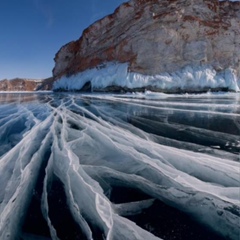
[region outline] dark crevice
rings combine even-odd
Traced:
[[[151,119],[144,118],[143,116],[140,117],[133,117],[128,119],[128,122],[134,126],[148,133],[167,138],[179,141],[201,145],[206,147],[217,146],[222,150],[232,153],[238,153],[239,151],[238,147],[232,146],[226,146],[226,142],[227,142],[229,138],[223,138],[222,135],[210,135],[206,133],[200,131],[193,130],[187,126],[181,125],[177,125],[173,123],[164,123],[160,120],[156,121]]]
[[[57,232],[57,236],[62,240],[82,240],[87,239],[86,235],[85,235],[80,227],[73,218],[67,203],[67,198],[64,189],[64,185],[56,175],[53,175],[52,181],[49,187],[48,201],[49,207],[49,216],[53,225]],[[88,221],[88,224],[92,232],[93,238],[97,240],[102,240],[106,239],[102,230],[94,223]],[[83,216],[87,222],[87,216]]]
[[[139,190],[133,188],[129,188],[120,186],[116,186],[112,187],[109,199],[112,202],[116,204],[131,202],[140,201],[142,200],[151,199],[152,197]]]
[[[41,198],[43,191],[43,185],[45,174],[45,169],[47,165],[49,157],[50,157],[51,151],[50,146],[49,148],[45,153],[45,154],[43,158],[44,160],[42,165],[39,171],[39,175],[34,189],[33,192],[31,201],[29,207],[27,211],[25,220],[22,229],[23,234],[39,236],[43,237],[50,238],[50,235],[48,226],[42,214],[41,207]]]
[[[142,228],[161,238],[165,240],[223,240],[226,239],[218,235],[214,232],[208,228],[200,224],[193,219],[189,216],[182,212],[174,208],[167,205],[160,201],[156,200],[152,206],[147,209],[145,209],[139,214],[132,216],[126,217],[130,220],[134,222]]]
[[[136,223],[137,225],[158,237],[159,237],[165,240],[217,240],[221,240],[225,239],[217,234],[207,227],[201,224],[185,213],[158,200],[155,200],[152,206],[146,209],[142,210],[142,212],[136,215],[127,216],[128,219]],[[132,202],[144,200],[153,198],[152,197],[137,189],[124,187],[120,186],[112,186],[111,192],[109,197],[110,201],[116,204]]]
[[[83,130],[79,127],[81,126],[79,126],[73,122],[68,122],[69,126],[69,128],[76,130],[81,130],[79,131]]]
[[[57,232],[57,236],[62,240],[82,240],[87,239],[85,235],[82,231],[81,229],[72,216],[69,208],[67,202],[67,198],[65,194],[63,183],[60,180],[56,175],[53,175],[51,186],[49,186],[50,192],[49,190],[48,196],[49,212],[49,216],[53,225]]]

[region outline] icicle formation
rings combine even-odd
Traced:
[[[108,95],[91,96],[61,95],[58,99],[56,95],[28,104],[20,104],[7,103],[0,105],[1,150],[0,167],[0,239],[36,239],[36,235],[50,239],[63,239],[68,233],[71,239],[128,239],[135,240],[165,239],[160,230],[165,222],[158,222],[157,229],[152,228],[150,223],[141,223],[133,217],[160,203],[180,214],[194,218],[219,234],[233,240],[238,240],[240,215],[239,200],[239,147],[239,117],[239,105],[231,105],[236,108],[231,109],[228,104],[213,105],[196,103],[188,104],[183,101],[150,101],[139,98],[116,97]],[[162,119],[164,111],[173,116],[175,111],[191,118],[198,114],[222,117],[234,122],[229,133],[223,133],[209,129],[199,128],[182,123],[170,124],[166,118]],[[192,143],[169,137],[177,133],[179,137],[195,137],[196,141]],[[217,144],[223,149],[204,147],[204,141],[211,145]],[[152,220],[164,213],[164,206],[161,211],[153,213]],[[131,192],[124,193],[130,189],[136,199],[123,199],[131,196]],[[145,117],[155,115],[152,119]],[[35,230],[34,221],[38,223]],[[34,219],[34,214],[39,217]],[[163,99],[164,95],[158,95]]]
[[[101,67],[90,69],[69,77],[65,76],[62,77],[54,83],[53,88],[55,90],[66,90],[64,91],[81,90],[84,86],[84,85],[90,82],[91,84],[92,91],[98,91],[107,90],[108,87],[123,88],[133,91],[140,88],[147,89],[153,89],[160,92],[172,92],[176,93],[187,92],[206,92],[207,90],[218,91],[224,89],[228,91],[233,91],[238,92],[239,90],[240,83],[233,69],[229,68],[221,72],[217,72],[210,66],[188,66],[178,71],[170,73],[163,73],[158,75],[150,76],[132,72],[128,72],[128,63],[119,64],[121,63],[107,63]]]

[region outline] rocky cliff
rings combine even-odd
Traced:
[[[5,79],[4,79],[0,81],[0,91],[35,91],[46,90],[50,90],[52,89],[53,79],[51,78],[49,78],[41,80],[31,79],[20,78],[17,78],[9,80]]]
[[[231,68],[238,79],[240,75],[240,2],[235,2],[212,0],[132,0],[123,4],[116,9],[114,13],[92,24],[89,28],[85,29],[79,40],[68,43],[59,50],[55,57],[55,66],[53,70],[53,76],[55,80],[59,79],[64,76],[69,77],[87,69],[91,69],[104,63],[109,62],[128,63],[128,72],[133,72],[145,75],[153,75],[165,73],[172,73],[180,70],[188,66],[196,67],[201,66],[210,66],[217,72]]]

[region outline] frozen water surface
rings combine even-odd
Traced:
[[[148,92],[120,95],[102,94],[0,94],[0,239],[23,239],[110,239],[114,240],[189,239],[215,240],[226,239],[239,240],[240,236],[240,162],[240,97],[238,93],[190,95],[169,95]]]

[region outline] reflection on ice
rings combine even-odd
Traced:
[[[26,95],[1,95],[0,116],[0,182],[0,239],[65,239],[170,239],[225,239],[239,240],[240,207],[239,203],[240,181],[239,177],[240,121],[240,108],[238,95],[209,95],[204,99],[197,95],[188,97],[178,95],[154,97],[146,99],[127,95],[103,95],[52,94]]]

